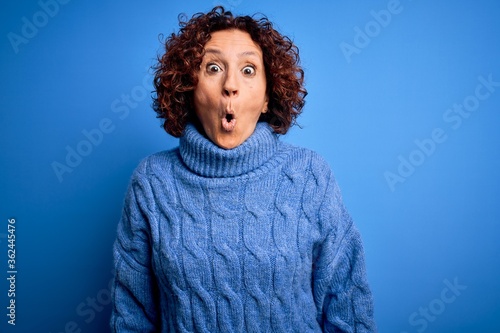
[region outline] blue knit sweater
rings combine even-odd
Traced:
[[[142,161],[132,176],[114,248],[116,274],[113,286],[113,305],[111,323],[114,332],[375,332],[371,294],[366,277],[363,251],[360,236],[342,203],[340,193],[328,165],[316,153],[281,142],[266,123],[258,123],[255,132],[241,145],[229,151],[219,148],[198,132],[194,126],[188,125],[177,149],[154,154]]]

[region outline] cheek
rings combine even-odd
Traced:
[[[265,77],[262,77],[260,81],[255,84],[255,88],[254,88],[262,98],[266,99],[267,82],[266,81]]]
[[[260,83],[256,84],[252,87],[254,103],[259,105],[259,107],[263,104],[267,103],[268,98],[267,97],[266,84],[265,80],[263,83]]]
[[[198,109],[200,107],[206,106],[208,103],[208,97],[206,92],[203,86],[198,85],[194,91],[194,99],[195,107]]]
[[[216,96],[216,83],[214,82],[207,82],[207,80],[200,80],[197,85],[194,91],[194,99],[195,103],[197,103],[201,105],[206,105],[213,104]]]

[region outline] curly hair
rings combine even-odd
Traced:
[[[304,72],[300,65],[299,50],[288,37],[282,35],[274,29],[272,23],[264,16],[258,19],[247,16],[235,16],[221,6],[217,6],[207,13],[197,13],[188,21],[183,16],[179,16],[180,30],[178,34],[173,33],[165,40],[165,53],[158,57],[158,62],[154,67],[154,81],[155,93],[153,97],[153,108],[157,114],[157,118],[163,119],[162,126],[166,132],[176,137],[181,136],[187,123],[197,121],[193,105],[193,92],[198,82],[197,76],[204,54],[204,47],[211,37],[211,33],[222,30],[235,29],[247,32],[262,50],[267,84],[268,112],[261,114],[259,121],[268,122],[276,133],[285,134],[292,125],[296,123],[296,118],[302,111],[307,93],[304,87]]]

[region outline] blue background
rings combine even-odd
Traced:
[[[377,15],[394,1],[293,1],[281,2],[240,0],[200,1],[72,1],[44,10],[41,1],[3,2],[0,17],[0,124],[0,203],[0,332],[107,332],[110,309],[108,284],[112,276],[112,245],[124,195],[133,168],[148,154],[176,146],[178,141],[164,133],[150,106],[151,75],[148,69],[161,49],[157,34],[178,31],[177,15],[184,11],[188,16],[221,3],[238,14],[265,13],[281,32],[291,37],[300,48],[309,93],[303,116],[299,119],[302,129],[296,127],[282,139],[318,151],[329,161],[342,188],[344,199],[364,238],[368,275],[375,299],[376,319],[380,332],[499,332],[500,326],[500,241],[499,175],[500,165],[500,87],[480,88],[481,93],[490,93],[465,117],[449,119],[454,104],[473,103],[480,76],[500,83],[500,4],[495,1],[458,1],[402,0],[383,25],[374,21]],[[17,235],[16,327],[6,324],[7,218],[16,218]],[[87,156],[69,161],[74,166],[57,176],[53,162],[65,164],[68,150],[79,149]],[[445,142],[431,143],[433,129],[440,129]],[[348,56],[341,48],[348,44],[358,49]],[[389,172],[402,178],[391,184],[386,178]],[[23,28],[27,21],[37,23],[36,31]],[[85,143],[85,133],[93,133],[94,144]],[[95,130],[100,126],[107,131],[100,137]],[[13,33],[24,40],[12,43]],[[450,290],[448,284],[458,284],[460,289]],[[420,149],[415,140],[428,145]]]

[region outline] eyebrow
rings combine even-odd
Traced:
[[[257,52],[253,51],[245,51],[243,52],[242,52],[237,55],[238,57],[251,56],[259,57],[259,55]],[[205,53],[210,53],[219,55],[223,52],[218,49],[209,48],[205,50]]]

